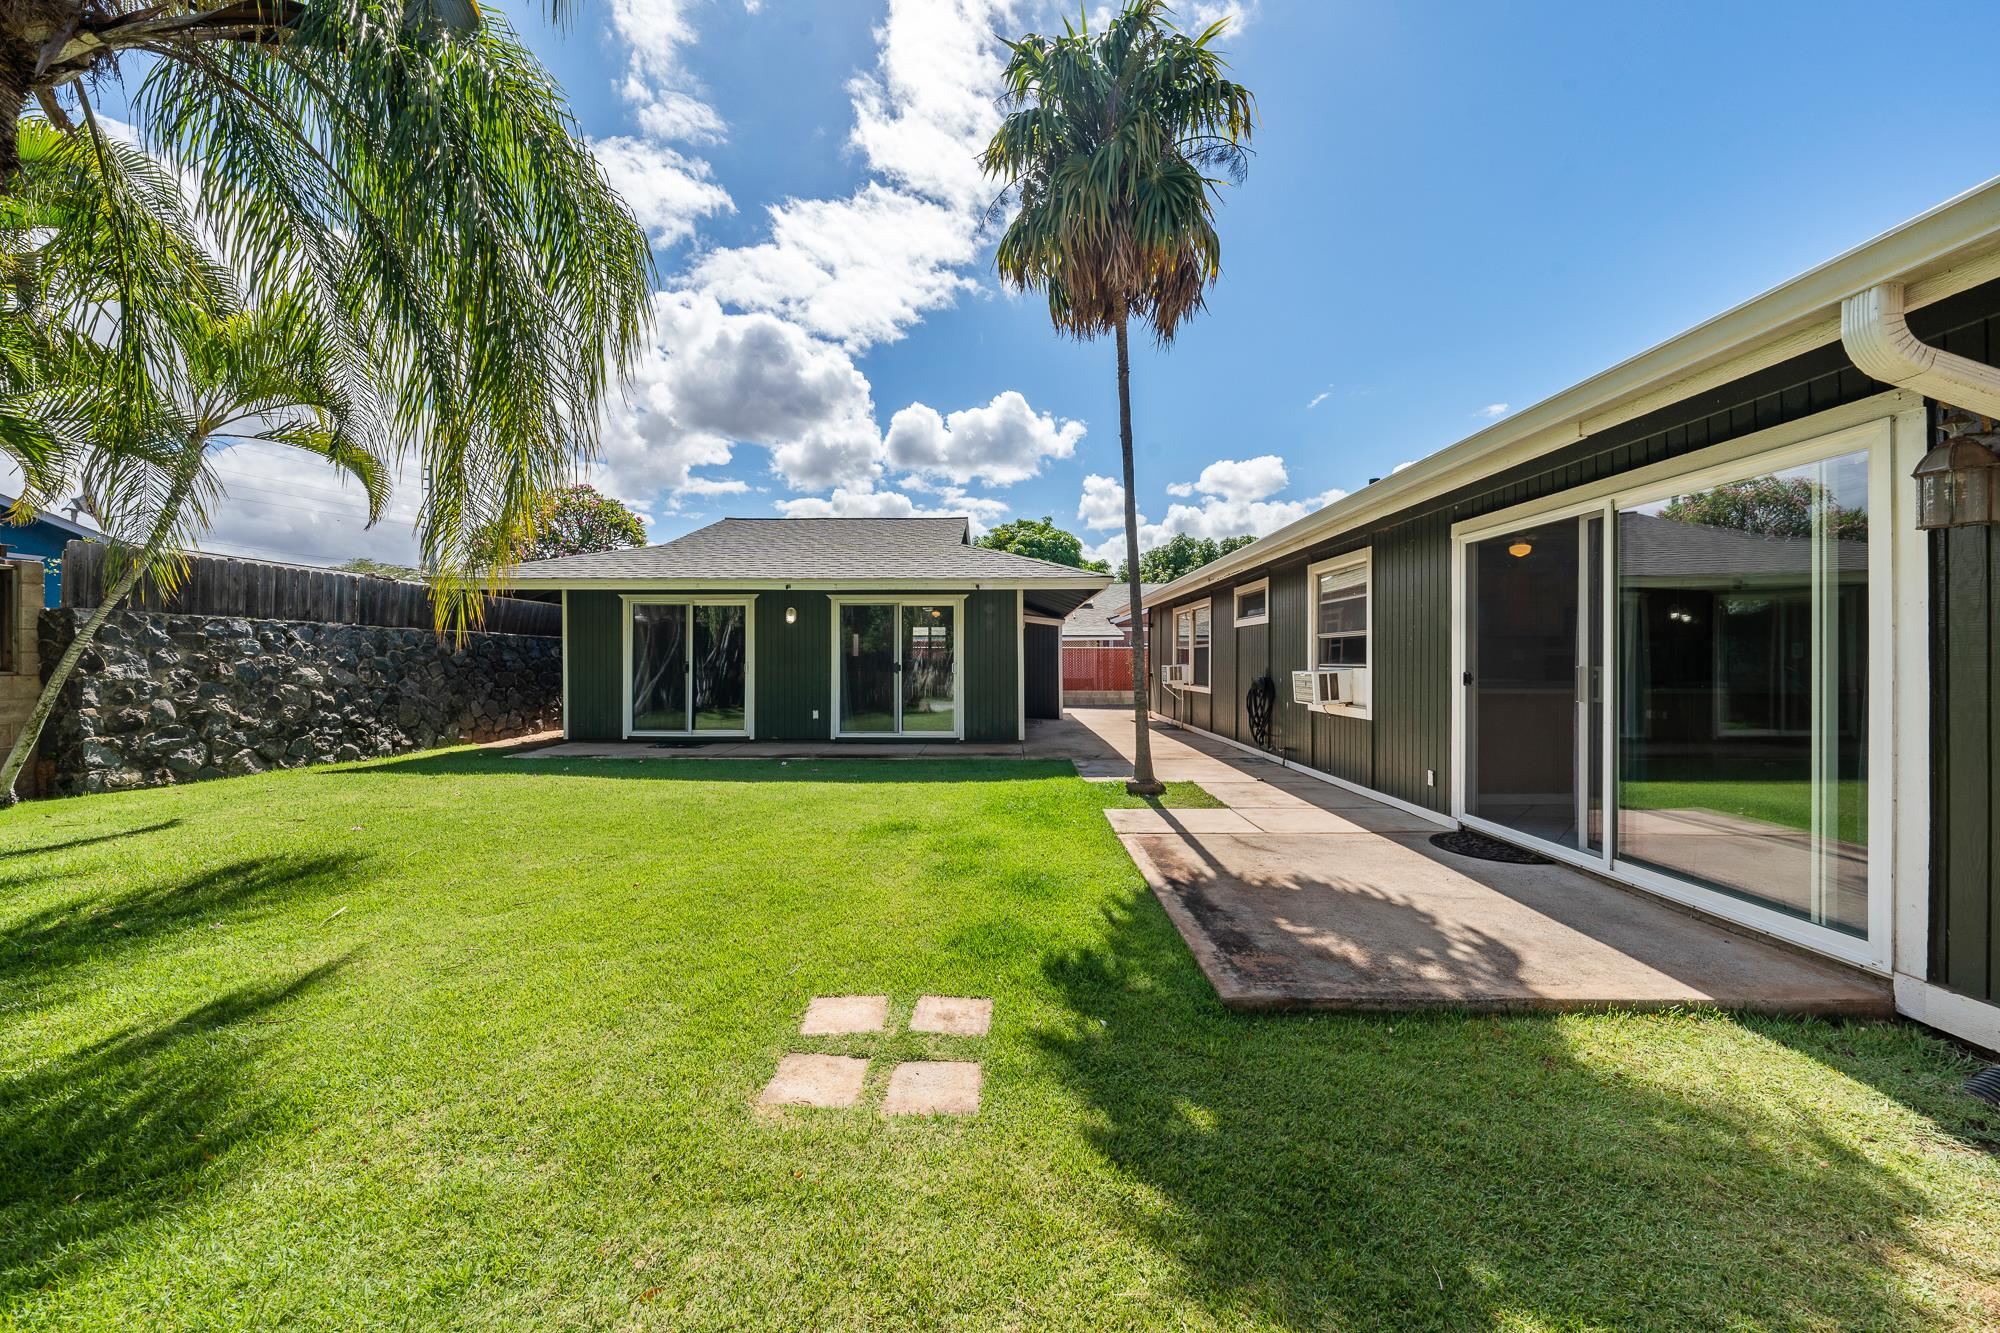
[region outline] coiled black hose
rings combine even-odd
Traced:
[[[1272,717],[1276,691],[1275,685],[1270,675],[1261,675],[1251,683],[1246,693],[1245,706],[1253,741],[1261,748],[1268,750],[1272,749]]]

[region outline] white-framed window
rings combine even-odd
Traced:
[[[1237,586],[1234,590],[1234,623],[1239,626],[1266,624],[1269,617],[1269,583],[1268,578]]]
[[[1371,554],[1368,549],[1344,554],[1308,567],[1308,660],[1314,668],[1365,667],[1370,664],[1370,638]]]
[[[1205,600],[1178,608],[1174,612],[1174,662],[1187,668],[1187,683],[1184,688],[1198,692],[1209,692],[1211,679],[1212,617],[1211,603]]]
[[[753,735],[755,596],[624,595],[623,654],[625,729],[627,736],[747,736]]]

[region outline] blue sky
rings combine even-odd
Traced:
[[[1139,350],[1134,367],[1140,505],[1150,538],[1264,530],[1609,366],[2000,171],[1995,112],[1949,59],[2000,38],[2000,11],[1988,4],[1683,3],[1628,12],[1599,4],[1358,4],[1265,0],[1243,6],[1225,49],[1261,109],[1250,179],[1221,199],[1224,274],[1207,310],[1168,351]],[[972,0],[595,0],[560,34],[519,4],[506,7],[569,91],[582,126],[661,245],[658,340],[608,420],[595,480],[645,512],[659,541],[726,514],[971,512],[980,524],[1050,513],[1093,546],[1116,539],[1117,417],[1111,346],[1056,338],[1039,303],[998,291],[971,153],[989,129],[998,35],[1058,22],[1053,7]],[[236,491],[213,545],[311,560],[410,553],[407,517],[363,534],[333,486],[247,452],[228,472]]]

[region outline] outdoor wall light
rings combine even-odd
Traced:
[[[1925,455],[1912,475],[1917,484],[1917,526],[1925,531],[2000,523],[2000,458],[1984,441],[1984,437],[1963,435],[1944,441]]]
[[[1525,540],[1514,541],[1507,549],[1510,555],[1519,558],[1524,558],[1531,554],[1533,547],[1531,543]]]
[[[785,610],[784,616],[785,622],[789,625],[796,623],[797,615],[796,607],[788,606]]]

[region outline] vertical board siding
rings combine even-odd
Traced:
[[[1451,525],[1686,454],[1874,395],[1885,388],[1854,368],[1837,342],[1651,413],[1506,471],[1478,478],[1458,490],[1270,565],[1240,570],[1233,583],[1269,576],[1271,612],[1262,650],[1238,643],[1232,702],[1217,713],[1217,733],[1248,741],[1239,696],[1255,675],[1249,654],[1260,652],[1277,687],[1273,743],[1289,759],[1439,811],[1449,809],[1451,744]],[[1994,704],[2000,681],[1987,637],[2000,609],[2000,540],[1971,552],[1971,539],[1961,539],[1937,574],[1934,617],[1940,625],[1967,622],[1945,681],[1955,701],[1978,695],[1977,724],[1956,738],[1959,757],[1938,772],[1937,819],[1956,812],[1939,843],[1937,911],[1956,911],[1955,944],[1938,946],[1937,976],[1954,972],[1979,995],[2000,992],[2000,888],[2000,817],[1993,812],[2000,795],[2000,708]],[[1371,720],[1312,713],[1291,701],[1290,674],[1306,667],[1306,565],[1365,545],[1373,552],[1371,667],[1373,704]],[[1911,314],[1918,335],[1965,355],[1991,360],[2000,337],[2000,283],[1990,283]],[[1171,645],[1171,602],[1154,607],[1155,641]],[[1181,598],[1229,598],[1227,584]],[[1171,714],[1154,679],[1154,708]]]
[[[1026,710],[1029,719],[1058,719],[1061,713],[1062,654],[1059,626],[1035,623],[1024,626],[1026,670]]]
[[[825,592],[781,591],[759,593],[756,604],[755,725],[758,740],[825,741],[832,734],[832,646],[831,599]],[[787,606],[797,611],[795,624],[784,621]]]
[[[623,739],[622,603],[618,593],[574,590],[567,595],[567,641],[565,647],[569,676],[567,731],[571,739],[585,742]]]
[[[1017,737],[1020,699],[1017,683],[1018,655],[1020,651],[1017,593],[1010,591],[975,591],[966,597],[963,636],[964,738],[969,741],[1004,741]]]
[[[1995,809],[2000,800],[2000,706],[2000,670],[1994,660],[1996,611],[2000,611],[2000,543],[1993,528],[1962,528],[1931,534],[1933,718],[1932,755],[1933,861],[1931,897],[1930,981],[1982,999],[2000,1000],[2000,818]]]

